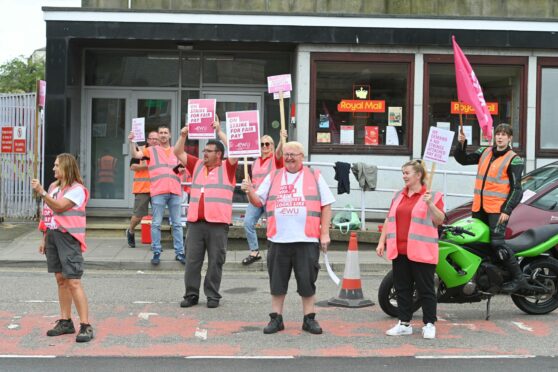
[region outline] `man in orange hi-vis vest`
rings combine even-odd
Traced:
[[[271,306],[270,321],[263,331],[266,334],[272,334],[285,329],[282,314],[290,276],[294,269],[297,282],[298,292],[302,299],[303,315],[302,329],[313,334],[322,334],[322,329],[315,319],[315,285],[319,269],[320,248],[325,254],[330,242],[329,229],[331,217],[331,205],[335,200],[327,184],[319,172],[303,166],[304,148],[301,143],[292,141],[283,145],[284,167],[266,176],[256,191],[250,179],[243,179],[242,188],[246,193],[250,202],[258,208],[266,204],[267,224],[267,238],[270,243],[267,258],[268,273],[270,278]]]
[[[208,141],[203,151],[203,160],[184,152],[184,146],[188,132],[188,126],[182,128],[179,138],[174,147],[175,155],[192,176],[192,183],[187,217],[188,229],[186,239],[188,253],[185,271],[185,294],[180,306],[186,308],[198,304],[201,281],[201,271],[206,251],[208,256],[208,265],[204,285],[204,293],[207,298],[206,307],[215,308],[219,306],[221,296],[219,292],[222,275],[222,267],[225,262],[229,227],[232,219],[232,203],[234,190],[236,182],[236,171],[238,159],[230,158],[224,160],[225,150],[223,143],[227,143],[226,135],[221,129],[219,121],[216,116],[213,126],[222,142],[213,139]]]
[[[108,148],[104,150],[105,155],[101,156],[98,160],[97,165],[97,178],[96,180],[99,187],[100,193],[100,197],[106,199],[112,199],[115,197],[114,192],[115,172],[116,174],[117,159],[109,154]]]
[[[491,234],[491,244],[497,255],[502,261],[512,277],[511,281],[503,285],[502,291],[506,293],[513,293],[524,287],[526,282],[514,253],[505,243],[504,237],[509,217],[515,207],[520,203],[522,196],[521,176],[524,166],[524,161],[511,148],[513,129],[509,124],[501,123],[495,129],[495,145],[491,147],[480,147],[473,153],[467,154],[466,149],[467,143],[466,138],[462,133],[458,137],[459,144],[456,148],[454,156],[457,161],[463,165],[479,164],[475,183],[472,216],[481,220],[489,226]]]

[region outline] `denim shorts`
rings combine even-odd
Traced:
[[[69,279],[80,279],[83,274],[84,261],[79,241],[68,233],[57,230],[47,230],[45,249],[48,273],[57,273],[61,272],[64,278]]]
[[[289,280],[293,269],[297,283],[297,291],[301,297],[309,297],[314,295],[316,290],[315,284],[320,267],[319,262],[320,249],[319,251],[319,243],[309,242],[285,243],[280,243],[268,242],[268,247],[267,262],[270,284],[270,291],[272,295],[283,295],[287,293]]]

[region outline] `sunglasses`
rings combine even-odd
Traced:
[[[268,147],[272,144],[269,142],[262,142],[260,143],[261,147],[265,147],[264,146]]]

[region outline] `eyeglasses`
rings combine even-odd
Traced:
[[[261,147],[265,147],[264,146],[268,147],[272,144],[269,142],[264,142],[260,143]]]
[[[158,141],[158,138],[148,138],[148,140],[153,140]]]
[[[302,153],[285,153],[283,154],[285,158],[293,158],[297,156],[302,155]]]
[[[205,149],[201,152],[206,153],[210,153],[217,152],[217,150],[209,150]]]

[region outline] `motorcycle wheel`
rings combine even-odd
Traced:
[[[533,262],[524,268],[524,273],[531,277],[527,280],[531,283],[537,281],[552,289],[549,294],[537,295],[529,296],[511,295],[512,300],[516,306],[527,314],[536,315],[548,314],[558,308],[558,264],[548,259],[544,259]],[[535,276],[533,279],[533,273]]]
[[[378,292],[378,302],[382,310],[388,315],[392,317],[398,317],[397,302],[397,297],[394,286],[393,273],[391,269],[383,279],[379,287]],[[418,294],[415,288],[413,292],[413,306],[412,310],[414,314],[421,306],[420,300],[418,298]]]

